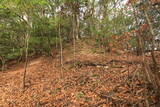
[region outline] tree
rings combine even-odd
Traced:
[[[138,43],[141,51],[143,62],[147,77],[148,77],[148,81],[153,84],[154,87],[157,91],[157,95],[159,95],[159,94],[158,90],[160,89],[160,85],[159,81],[160,77],[157,73],[157,64],[156,59],[154,54],[155,46],[155,35],[154,31],[153,26],[154,21],[151,21],[151,19],[149,15],[148,14],[149,11],[153,11],[154,9],[152,7],[153,1],[149,2],[150,1],[134,1],[134,2],[130,0],[128,3],[131,3],[134,9],[134,14],[136,22],[136,24],[138,28],[137,33]],[[145,43],[149,43],[146,45],[151,45],[151,52],[153,64],[153,69],[154,67],[153,71],[151,68],[152,68],[147,62],[147,60],[145,56],[145,49],[144,45]],[[145,38],[151,38],[146,42]],[[140,18],[136,15],[138,14],[141,16]],[[148,35],[150,36],[146,37],[144,36],[148,34]],[[141,23],[137,23],[139,22],[140,19],[141,21]],[[148,32],[143,32],[146,31]],[[141,24],[142,23],[144,24]]]

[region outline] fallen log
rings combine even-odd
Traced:
[[[133,64],[142,64],[142,62],[140,61],[134,61],[120,60],[116,60],[114,59],[106,63],[94,62],[87,61],[81,62],[83,61],[78,61],[72,62],[74,61],[65,62],[65,64],[71,64],[76,63],[74,64],[78,67],[82,67],[86,66],[84,67],[88,66],[99,67],[108,67],[108,64],[119,63]]]
[[[144,62],[140,61],[133,61],[121,60],[116,60],[114,59],[106,63],[107,64],[117,63],[121,63],[134,64],[142,64]]]

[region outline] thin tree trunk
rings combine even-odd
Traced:
[[[152,48],[151,53],[154,66],[153,78],[156,86],[155,87],[157,91],[157,95],[160,95],[160,91],[159,93],[160,87],[160,75],[158,71],[157,73],[157,64],[156,59],[154,54],[155,42],[155,37],[154,39],[155,35],[153,29],[153,27],[149,17],[146,10],[145,11],[145,15],[147,22],[149,26],[149,28],[152,38]]]
[[[48,43],[49,53],[48,51],[49,56],[55,57],[52,55],[52,53],[51,44],[50,37],[51,36],[47,36],[48,41],[47,39]]]
[[[60,56],[61,70],[61,75],[63,78],[63,47],[61,33],[61,25],[59,21],[59,27],[58,32],[59,38],[60,52]],[[61,18],[60,14],[59,17],[60,18]]]
[[[5,59],[2,57],[0,57],[0,58],[2,65],[1,70],[3,73],[5,66]]]
[[[145,15],[147,20],[148,26],[149,24],[149,28],[152,38],[152,43],[151,41],[152,45],[151,43],[152,47],[151,53],[152,57],[152,58],[154,65],[155,71],[157,67],[157,64],[156,59],[154,53],[155,44],[155,40],[154,36],[155,36],[151,22],[146,10],[145,11]]]
[[[142,44],[142,38],[140,34],[138,34],[138,37],[136,33],[136,41],[137,41],[137,44],[138,46],[136,47],[137,55],[142,55],[143,54],[143,49],[144,47],[142,45],[144,45]],[[136,12],[134,6],[132,6],[134,11],[133,14],[134,14],[134,19],[135,19],[136,24],[138,26],[138,20],[136,16]],[[139,32],[138,32],[139,33]]]
[[[154,74],[151,69],[148,63],[147,62],[147,61],[145,57],[144,50],[144,45],[142,39],[142,33],[139,29],[139,31],[138,34],[139,32],[138,38],[140,42],[138,43],[140,43],[140,47],[142,50],[142,56],[143,64],[146,74],[148,81],[153,84],[154,88],[157,90],[159,90],[160,88],[159,79],[156,78],[158,78],[157,75]],[[138,25],[138,21],[136,16],[135,13],[135,8],[134,10],[134,14],[136,22],[137,26]]]
[[[140,30],[138,30],[138,36],[137,34],[138,41],[138,45],[140,46],[137,46],[141,49],[140,52],[141,50],[142,59],[145,70],[147,78],[150,83],[153,83],[153,80],[151,78],[151,71],[149,65],[147,63],[144,52],[144,45],[142,41],[142,35]],[[138,20],[136,16],[136,12],[134,7],[132,6],[134,10],[134,16],[137,27],[138,25]]]
[[[28,44],[29,39],[29,35],[27,34],[26,33],[25,42],[25,63],[23,77],[22,84],[22,88],[24,91],[25,87],[25,82],[27,70],[28,62],[28,48],[29,42]]]
[[[58,48],[58,40],[57,42],[58,38],[57,35],[60,35],[57,33],[56,38],[56,42],[55,40],[56,44],[56,48]],[[59,27],[58,25],[58,30],[56,27],[56,32],[58,32],[60,31],[58,31]]]
[[[92,8],[91,11],[91,18],[90,22],[91,32],[91,37],[95,36],[94,35],[93,30],[94,24],[94,20],[93,22],[94,18],[93,20],[94,16],[94,6],[95,0],[92,0],[91,7]]]
[[[76,40],[80,39],[79,38],[79,31],[80,23],[79,20],[80,22],[79,15],[76,15]]]
[[[73,51],[74,61],[74,68],[75,66],[75,54],[76,48],[76,44],[75,31],[75,14],[73,14],[73,19],[72,23],[73,29],[72,28],[73,32],[72,30],[73,35],[72,33],[73,39],[73,49],[74,53]]]
[[[2,61],[2,73],[4,71],[5,67],[5,61]]]

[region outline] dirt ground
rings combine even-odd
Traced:
[[[131,54],[123,54],[107,53],[95,52],[92,46],[84,44],[77,44],[82,47],[77,47],[74,60],[72,48],[68,49],[64,49],[63,56],[64,54],[64,64],[63,71],[61,71],[60,62],[60,56],[56,54],[55,58],[40,57],[35,59],[30,60],[27,70],[26,85],[25,91],[23,92],[21,87],[22,83],[22,78],[24,70],[24,64],[17,64],[11,67],[6,71],[0,73],[0,107],[146,107],[147,102],[149,102],[149,106],[152,107],[157,101],[152,85],[148,84],[145,80],[144,72],[142,68],[141,62],[141,58]],[[147,61],[150,61],[149,57]]]

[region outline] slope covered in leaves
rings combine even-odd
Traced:
[[[146,82],[143,78],[143,71],[140,58],[131,54],[123,53],[124,54],[106,53],[102,53],[101,50],[96,49],[93,45],[89,45],[83,42],[78,42],[76,46],[81,46],[76,48],[76,59],[74,60],[73,56],[72,47],[68,48],[63,51],[64,57],[64,68],[62,73],[60,70],[60,66],[59,57],[58,53],[53,59],[44,57],[38,58],[30,61],[29,63],[26,81],[27,88],[26,88],[24,94],[21,90],[21,82],[24,69],[23,68],[23,63],[12,67],[7,71],[0,73],[0,107],[131,107],[135,106],[138,107],[142,107],[147,104],[145,100],[148,96],[150,100],[149,103],[152,107],[157,101],[152,86]]]

